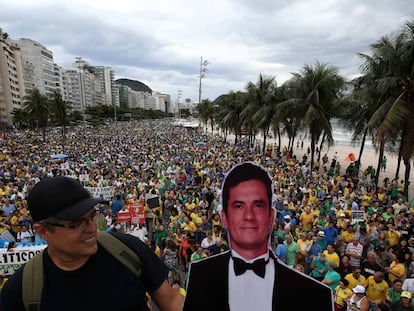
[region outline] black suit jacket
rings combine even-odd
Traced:
[[[230,310],[228,302],[228,271],[230,256],[230,251],[198,261],[191,263],[189,273],[186,296],[183,311],[223,311]],[[277,259],[274,259],[275,267],[275,276],[273,296],[272,310],[308,310],[329,311],[333,311],[333,297],[331,289],[325,285],[300,272],[293,269]]]

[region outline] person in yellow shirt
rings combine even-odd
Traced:
[[[334,294],[334,302],[335,310],[345,310],[346,306],[346,301],[353,295],[353,291],[348,287],[349,282],[345,279],[341,279],[340,283],[339,284],[335,289]]]
[[[192,234],[190,235],[194,235],[197,230],[197,227],[195,223],[191,221],[190,220],[188,216],[185,216],[184,218],[184,222],[182,224],[182,230],[184,231],[188,231]]]
[[[340,258],[338,254],[335,250],[335,248],[334,244],[328,244],[326,249],[322,252],[325,256],[327,261],[330,261],[335,263],[337,268],[340,264]]]
[[[190,213],[195,209],[196,205],[194,201],[193,203],[193,199],[190,197],[189,196],[188,201],[189,202],[185,203],[185,207],[187,211],[188,212]]]
[[[193,222],[198,226],[200,226],[202,222],[202,216],[201,211],[197,208],[190,214],[190,218],[192,222]]]
[[[346,231],[347,228],[349,223],[349,219],[347,219],[345,213],[342,211],[337,217],[337,222],[336,226],[342,230],[342,232]]]
[[[302,222],[303,226],[303,231],[305,231],[310,232],[312,228],[313,222],[315,221],[315,217],[314,216],[311,212],[311,207],[309,206],[305,206],[304,210],[300,215],[300,219],[298,219]]]
[[[388,272],[388,278],[391,283],[393,283],[395,279],[403,279],[404,281],[406,274],[406,268],[404,264],[405,258],[406,257],[402,254],[397,254],[394,258],[389,267],[385,267],[385,271]]]
[[[308,204],[311,205],[312,205],[317,202],[318,199],[317,196],[316,190],[313,189],[309,191],[309,195]]]
[[[214,229],[214,226],[219,226],[221,227],[222,225],[221,221],[220,216],[217,212],[216,214],[214,214],[211,221],[212,222],[212,226]]]
[[[320,216],[320,209],[319,211],[318,206],[317,204],[313,204],[311,207],[311,214],[313,214],[315,220],[316,219]]]
[[[311,247],[312,241],[313,240],[309,239],[309,233],[305,231],[301,233],[303,234],[302,235],[301,238],[297,240],[297,245],[299,249],[299,252],[297,258],[297,263],[304,265],[305,263],[305,259]]]
[[[363,194],[362,199],[361,205],[365,207],[366,208],[371,205],[371,201],[374,197],[374,194],[372,190],[371,189],[368,193],[368,191]]]
[[[351,289],[358,285],[366,286],[366,278],[361,273],[362,271],[360,267],[355,267],[352,272],[352,273],[345,275],[344,280],[345,278],[348,282],[348,288]]]
[[[389,288],[389,287],[388,283],[384,280],[384,273],[381,271],[376,271],[375,273],[367,278],[366,286],[367,290],[366,293],[369,300],[370,300],[371,306],[375,306],[380,303],[386,303],[386,295]]]
[[[347,229],[343,231],[342,232],[341,234],[343,238],[345,243],[347,244],[352,242],[353,238],[355,235],[354,229],[352,225],[351,224],[347,224],[349,225],[345,228]]]
[[[393,222],[389,222],[387,225],[388,229],[386,231],[386,238],[388,239],[389,243],[389,247],[392,247],[398,245],[401,236],[401,232],[398,230],[396,230],[395,225]]]

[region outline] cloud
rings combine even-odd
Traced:
[[[200,56],[209,61],[206,78],[202,80],[203,88],[202,97],[213,100],[219,95],[233,91],[243,90],[249,81],[255,82],[260,73],[270,76],[275,76],[279,84],[289,79],[291,73],[300,71],[305,64],[313,64],[316,60],[336,66],[346,79],[359,74],[359,59],[356,53],[369,53],[371,45],[383,36],[401,30],[405,22],[413,18],[411,0],[319,1],[232,0],[190,1],[179,0],[139,1],[119,0],[115,2],[91,0],[87,1],[54,1],[40,0],[35,2],[27,0],[13,1],[0,0],[0,13],[1,27],[14,39],[25,37],[37,41],[53,51],[55,60],[60,66],[69,67],[79,55],[94,65],[112,66],[117,77],[135,79],[144,82],[154,90],[170,94],[172,99],[176,98],[178,89],[182,90],[181,98],[190,98],[198,102]]]

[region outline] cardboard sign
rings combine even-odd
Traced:
[[[363,211],[354,210],[352,213],[352,223],[363,222],[364,222],[365,216],[365,212]]]
[[[150,209],[154,209],[155,208],[160,207],[159,198],[158,196],[155,197],[147,199],[147,204]]]

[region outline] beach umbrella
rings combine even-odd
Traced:
[[[203,147],[207,144],[205,142],[201,141],[200,141],[195,144],[195,145],[199,147]]]
[[[55,154],[50,157],[53,159],[64,159],[68,157],[68,155],[64,154],[60,153],[62,154]]]

